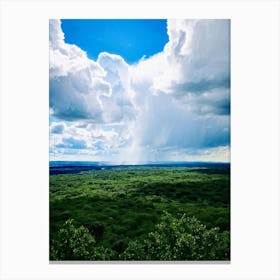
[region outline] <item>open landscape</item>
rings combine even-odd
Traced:
[[[49,19],[49,156],[50,167],[49,194],[49,260],[57,261],[230,261],[230,71],[230,19],[164,19]]]
[[[51,163],[50,172],[50,245],[50,260],[57,260],[226,260],[230,259],[230,168],[229,164],[186,163],[170,164],[156,164],[129,166],[121,165],[117,166],[101,165],[94,163]]]

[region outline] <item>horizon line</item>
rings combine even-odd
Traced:
[[[117,164],[126,165],[124,164],[134,165],[138,165],[150,163],[158,164],[161,163],[230,163],[230,161],[140,161],[136,163],[137,162],[129,161],[118,162],[110,161],[99,161],[81,160],[49,160],[49,162],[75,162],[100,163]]]

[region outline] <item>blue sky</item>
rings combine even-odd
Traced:
[[[166,20],[157,20],[153,19],[147,20],[116,19],[112,20],[75,20],[67,19],[61,21],[66,43],[79,45],[78,46],[86,52],[88,56],[93,59],[97,59],[100,52],[106,52],[120,55],[129,63],[134,63],[141,59],[143,56],[148,57],[162,51],[164,46],[168,42],[167,29],[167,24]]]
[[[50,70],[50,160],[65,160],[106,161],[120,163],[136,163],[148,161],[229,161],[230,143],[230,20],[171,20],[50,20]]]

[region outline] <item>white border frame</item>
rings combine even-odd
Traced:
[[[279,2],[275,0],[251,1],[176,1],[167,0],[159,1],[49,1],[4,0],[0,1],[1,37],[1,177],[0,208],[1,212],[0,279],[119,279],[167,279],[280,279],[279,228],[279,126]],[[48,22],[50,18],[231,18],[231,24],[231,166],[232,170],[231,187],[232,197],[231,202],[231,218],[232,251],[230,264],[107,264],[50,264],[48,258],[48,81]]]

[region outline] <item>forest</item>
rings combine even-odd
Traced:
[[[50,261],[74,260],[113,261],[117,260],[130,261],[145,261],[156,260],[160,261],[187,260],[230,260],[230,165],[220,166],[196,166],[192,167],[182,166],[127,166],[104,168],[71,173],[50,175],[49,196],[50,224]]]

